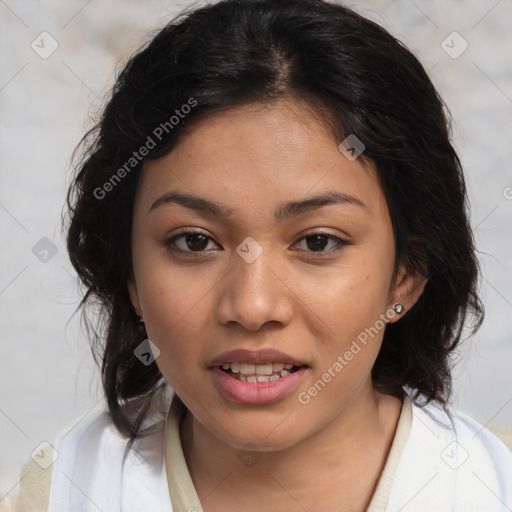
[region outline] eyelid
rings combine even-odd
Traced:
[[[194,256],[199,256],[207,254],[212,251],[186,251],[172,246],[177,239],[185,236],[191,234],[197,234],[204,235],[209,241],[213,241],[216,245],[221,245],[216,242],[214,238],[204,231],[192,228],[182,228],[181,230],[169,237],[166,237],[163,241],[164,246],[171,251],[176,252],[182,254]]]
[[[325,257],[330,256],[339,252],[346,246],[352,244],[347,240],[328,232],[320,230],[315,230],[301,235],[299,239],[294,244],[294,246],[306,238],[317,235],[321,235],[326,237],[337,242],[337,246],[335,248],[325,251],[302,251],[314,257]]]
[[[333,249],[325,251],[315,251],[299,250],[315,257],[329,256],[338,252],[348,245],[353,245],[350,241],[320,229],[319,229],[299,234],[300,238],[298,238],[294,245],[295,246],[304,239],[316,235],[321,235],[337,242],[337,246]],[[177,238],[191,234],[200,234],[205,236],[209,241],[213,241],[215,244],[220,245],[215,241],[216,240],[204,231],[192,228],[181,228],[183,229],[169,237],[165,238],[163,242],[166,248],[172,251],[186,256],[199,257],[209,254],[211,251],[201,250],[203,251],[187,251],[171,246]]]

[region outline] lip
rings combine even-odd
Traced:
[[[225,352],[215,357],[215,359],[210,362],[209,366],[214,367],[220,366],[225,363],[240,363],[265,364],[275,362],[277,363],[290,364],[297,366],[307,366],[304,362],[296,359],[282,352],[270,348],[268,349],[253,350],[243,349],[238,349]]]
[[[213,366],[211,370],[214,380],[216,386],[223,395],[229,400],[242,404],[261,405],[276,402],[284,398],[292,392],[299,384],[302,381],[307,370],[304,366],[292,373],[275,381],[267,382],[263,382],[249,383],[238,380],[217,366]],[[246,358],[244,361],[250,362]]]

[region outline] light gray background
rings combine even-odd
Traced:
[[[79,316],[71,317],[81,295],[65,250],[60,228],[60,218],[69,177],[69,163],[73,148],[91,124],[88,115],[94,115],[113,82],[114,71],[144,40],[190,2],[106,0],[66,1],[0,0],[0,226],[1,232],[0,273],[0,496],[15,494],[19,469],[42,440],[52,441],[56,434],[101,399],[98,373],[93,364],[85,335],[79,332]],[[482,296],[486,309],[486,320],[480,332],[458,352],[455,380],[454,405],[482,422],[512,426],[512,182],[511,159],[512,133],[512,0],[381,0],[345,3],[384,26],[413,50],[420,58],[450,108],[454,118],[454,140],[466,171],[472,208],[472,219],[483,272]],[[455,30],[470,44],[467,50],[455,60],[440,47],[444,39]],[[45,60],[30,47],[44,30],[58,42],[58,49]],[[51,239],[58,252],[44,264],[31,250],[42,237]]]

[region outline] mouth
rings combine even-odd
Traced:
[[[247,405],[261,405],[276,402],[290,395],[303,381],[310,367],[304,362],[273,349],[263,349],[255,351],[243,349],[238,349],[218,355],[209,365],[216,388],[228,400]]]
[[[251,383],[256,383],[273,382],[286,377],[304,367],[306,365],[301,365],[287,364],[279,362],[271,362],[263,364],[256,364],[245,362],[236,362],[232,363],[224,363],[218,367],[230,376],[241,381]]]

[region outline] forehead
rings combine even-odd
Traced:
[[[234,212],[269,208],[286,200],[298,199],[328,191],[340,192],[360,198],[375,213],[386,207],[375,169],[369,161],[363,165],[362,157],[351,162],[338,148],[340,143],[307,105],[285,101],[280,101],[269,105],[259,104],[233,108],[221,113],[216,113],[191,125],[172,151],[161,159],[145,162],[139,183],[138,198],[148,209],[156,199],[169,190],[175,190],[216,200],[230,206]]]

